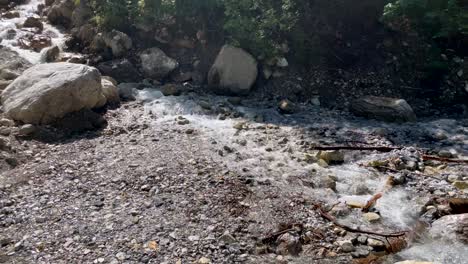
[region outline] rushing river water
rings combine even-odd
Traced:
[[[449,136],[457,139],[459,151],[466,152],[468,138],[463,127],[455,120],[434,120],[406,125],[382,125],[377,122],[357,120],[351,121],[331,115],[317,107],[311,107],[302,113],[291,117],[282,116],[274,109],[269,108],[240,106],[232,109],[243,114],[243,119],[227,119],[221,120],[215,116],[208,115],[198,102],[203,99],[213,105],[222,104],[226,98],[209,96],[202,98],[195,96],[165,97],[157,90],[144,90],[138,92],[137,98],[145,102],[147,114],[162,116],[153,125],[169,125],[179,116],[186,118],[208,138],[220,145],[232,145],[234,141],[246,141],[237,150],[242,158],[230,157],[218,157],[219,161],[226,164],[231,170],[241,171],[246,169],[258,179],[270,182],[286,195],[297,194],[306,195],[333,205],[337,201],[346,202],[353,201],[365,203],[371,196],[384,188],[387,180],[387,175],[379,174],[358,165],[372,160],[388,158],[392,153],[381,154],[377,153],[363,156],[347,156],[345,164],[326,168],[321,167],[316,164],[306,164],[296,159],[291,159],[291,153],[275,148],[277,142],[266,140],[258,141],[258,137],[266,137],[255,129],[239,132],[234,125],[243,120],[249,120],[249,126],[258,127],[273,123],[279,127],[277,133],[283,135],[291,142],[298,142],[304,137],[303,128],[310,130],[333,126],[337,128],[337,133],[347,133],[355,131],[363,131],[368,134],[374,129],[383,127],[395,132],[417,130],[435,131],[444,127]],[[385,193],[376,206],[383,218],[378,225],[371,225],[364,221],[358,210],[339,220],[350,225],[360,226],[370,229],[380,228],[394,230],[410,230],[417,224],[420,209],[427,199],[408,187],[395,187]],[[463,264],[468,260],[468,248],[464,245],[435,240],[428,237],[411,245],[399,255],[405,259],[424,260],[447,264]],[[20,26],[28,16],[36,16],[37,5],[44,1],[32,0],[27,4],[19,6],[14,10],[20,13],[20,18],[0,19],[0,36],[3,40],[2,44],[18,53],[33,64],[40,63],[41,57],[39,52],[21,49],[17,44],[18,39],[31,33],[20,28]],[[336,193],[326,188],[312,188],[289,184],[292,176],[309,177],[313,171],[315,179],[325,179],[331,175],[337,178]],[[58,29],[46,23],[43,31],[52,37],[52,43],[62,47],[66,36]],[[363,185],[367,191],[363,193],[358,191]],[[263,116],[263,121],[255,121],[257,116]],[[401,133],[402,142],[405,134]],[[262,217],[261,212],[257,217]]]
[[[170,125],[177,117],[182,116],[220,146],[231,145],[235,142],[244,141],[248,144],[235,150],[242,157],[221,157],[220,162],[226,163],[230,169],[238,171],[248,170],[258,179],[267,180],[286,196],[294,194],[305,194],[318,200],[333,204],[337,201],[346,202],[350,201],[364,203],[375,193],[382,191],[386,186],[388,175],[382,173],[378,174],[359,165],[374,160],[382,160],[393,155],[392,153],[376,153],[363,156],[346,157],[346,164],[324,168],[314,164],[307,164],[291,158],[290,152],[274,147],[278,144],[276,140],[257,141],[265,136],[254,129],[240,132],[234,127],[239,120],[231,119],[221,120],[215,116],[208,115],[198,102],[207,100],[212,105],[222,105],[226,98],[218,97],[199,97],[195,95],[178,97],[164,97],[159,91],[151,90],[138,91],[138,98],[145,102],[148,113],[159,117],[154,125]],[[277,134],[288,138],[289,142],[299,142],[303,137],[303,129],[318,129],[322,127],[338,127],[338,133],[346,134],[352,131],[370,131],[382,125],[377,122],[357,120],[353,121],[325,114],[317,107],[312,107],[302,114],[298,114],[293,117],[286,117],[278,113],[275,109],[257,107],[253,108],[238,106],[233,111],[241,112],[252,128],[273,124],[278,125]],[[385,192],[376,207],[382,216],[380,224],[370,224],[363,219],[358,209],[339,220],[351,226],[359,226],[368,230],[379,228],[383,230],[413,230],[418,223],[419,213],[428,198],[409,187],[395,187]],[[445,263],[462,264],[468,259],[468,251],[466,245],[433,239],[428,236],[412,244],[398,255],[405,259],[432,261],[436,263]],[[415,124],[401,125],[385,125],[387,129],[407,131],[415,129],[435,131],[448,123],[453,123],[452,137],[463,137],[463,142],[467,142],[468,138],[462,130],[456,129],[457,124],[446,119]],[[317,178],[326,179],[331,174],[337,178],[336,193],[327,188],[312,188],[291,184],[289,180],[291,176],[310,177],[312,171],[316,181],[321,182]],[[265,120],[261,122],[252,121],[261,114]],[[432,182],[434,186],[449,184],[445,182]],[[369,192],[362,193],[358,190],[364,186]],[[466,151],[466,147],[462,143],[460,151]],[[264,217],[259,213],[258,218]]]
[[[18,40],[33,33],[28,29],[21,28],[21,26],[28,17],[39,17],[37,13],[39,3],[44,5],[44,1],[38,0],[30,0],[27,4],[21,5],[11,11],[19,13],[19,17],[15,18],[7,19],[3,17],[0,20],[0,36],[3,40],[1,44],[19,53],[19,55],[34,64],[41,63],[41,53],[31,50],[21,48],[18,44]],[[43,21],[44,28],[42,34],[49,36],[51,39],[52,45],[56,45],[61,48],[63,47],[65,40],[65,34],[57,28]]]

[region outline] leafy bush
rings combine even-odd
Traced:
[[[463,0],[396,0],[386,6],[384,10],[383,20],[397,29],[408,31],[414,30],[428,37],[435,38],[450,38],[458,36],[462,34],[468,34],[468,7],[462,5]]]
[[[268,58],[279,54],[283,48],[284,44],[285,35],[291,31],[296,24],[299,12],[294,1],[290,0],[225,0],[225,13],[226,19],[224,27],[230,38],[231,42],[237,45],[248,49],[253,53],[261,57]]]

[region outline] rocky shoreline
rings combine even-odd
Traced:
[[[100,32],[86,23],[89,10],[66,1],[47,2],[37,10],[48,22],[17,5],[2,13],[2,18],[23,20],[15,28],[18,39],[7,39],[7,47],[0,47],[0,86],[2,107],[0,127],[0,263],[354,263],[461,263],[468,258],[465,250],[468,239],[468,122],[463,112],[425,116],[419,111],[427,104],[412,106],[413,98],[385,97],[365,89],[366,96],[347,97],[340,107],[324,107],[327,100],[316,86],[306,91],[310,81],[286,72],[291,70],[285,57],[267,63],[258,60],[244,50],[226,44],[197,55],[196,46],[207,44],[203,37],[194,42],[169,41],[170,45],[140,47],[133,37],[119,31]],[[72,37],[67,42],[68,48],[85,54],[64,52],[60,35],[47,36],[50,22],[69,29]],[[41,61],[27,62],[24,50],[42,51]]]

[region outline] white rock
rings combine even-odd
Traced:
[[[257,62],[253,56],[241,49],[225,44],[219,53],[215,61],[208,74],[208,84],[214,92],[221,94],[231,94],[240,95],[249,93],[251,88],[256,81],[258,73]]]
[[[143,51],[140,55],[143,71],[146,77],[159,80],[167,76],[168,75],[179,66],[179,63],[175,60],[167,56],[163,51],[158,48],[154,47]]]
[[[46,124],[64,116],[69,113],[85,109],[91,109],[99,106],[106,101],[102,91],[100,72],[95,68],[84,65],[68,63],[51,63],[35,65],[27,70],[3,91],[1,100],[3,105],[5,114],[15,120],[33,124]]]

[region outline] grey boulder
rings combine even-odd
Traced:
[[[140,54],[140,58],[143,71],[145,77],[158,80],[162,79],[166,77],[174,70],[180,65],[175,59],[168,57],[161,49],[154,47],[144,51]]]
[[[50,123],[70,113],[84,109],[90,109],[103,106],[107,101],[103,93],[101,83],[101,76],[98,70],[92,67],[78,64],[66,63],[50,63],[36,65],[27,70],[7,87],[2,93],[1,99],[5,114],[15,120],[32,124],[45,124]]]
[[[208,84],[214,92],[221,94],[244,95],[250,92],[251,88],[256,81],[258,73],[257,62],[253,56],[241,49],[226,44],[221,50],[218,55],[208,74]]]
[[[391,98],[385,97],[367,96],[362,98],[354,100],[350,105],[350,109],[355,115],[367,118],[390,122],[397,122],[401,123],[406,122],[413,122],[417,121],[416,115],[411,107],[404,99]]]

